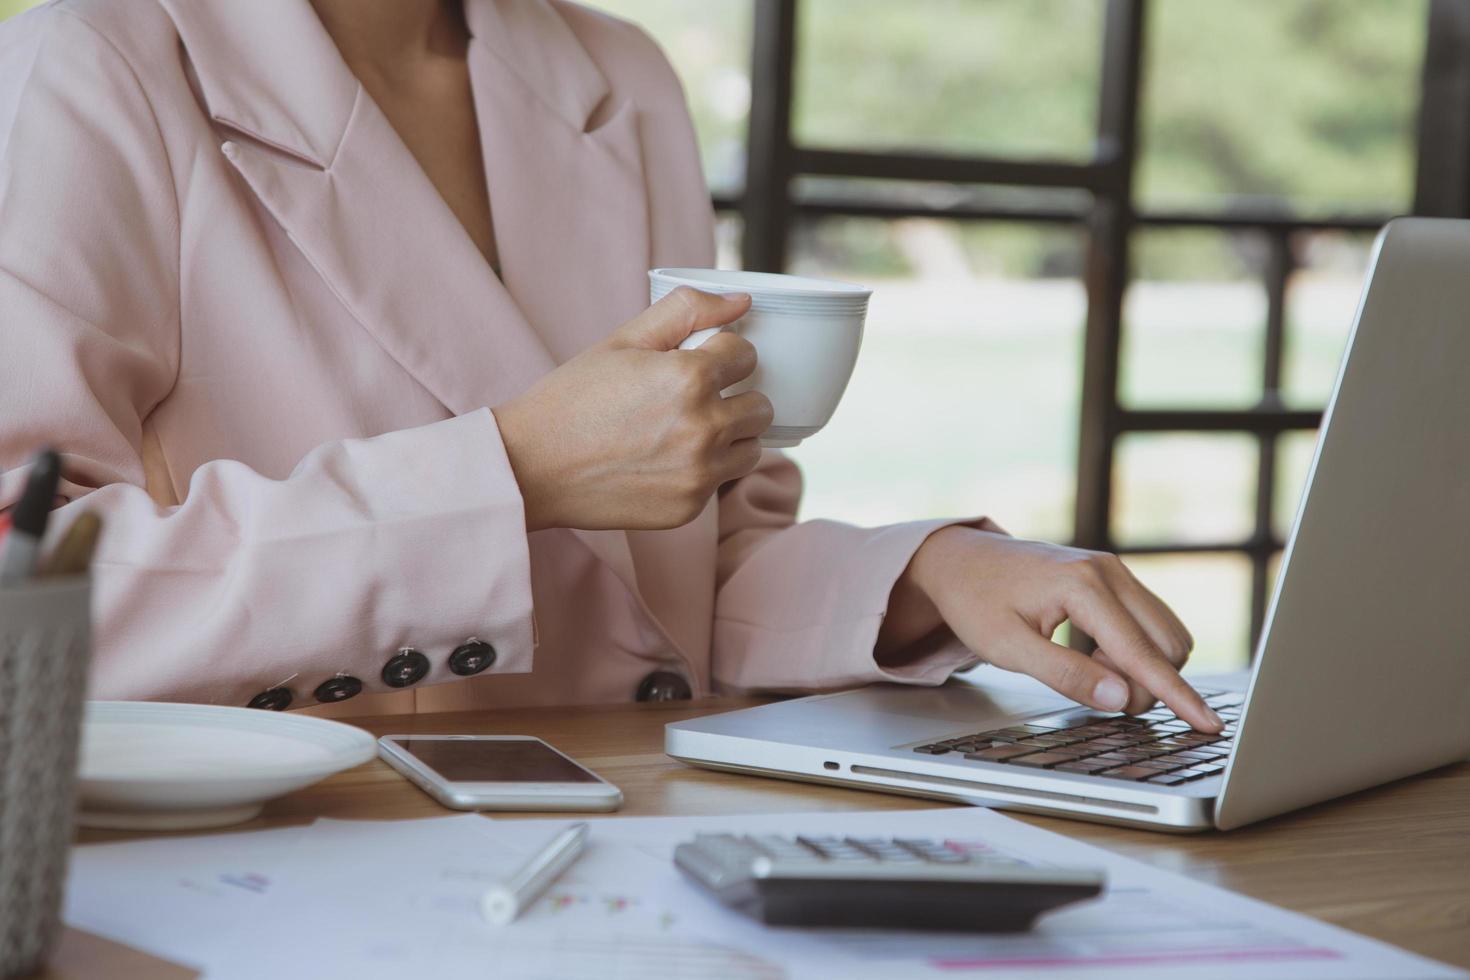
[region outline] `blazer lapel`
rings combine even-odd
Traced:
[[[650,247],[647,204],[636,108],[631,103],[613,104],[606,79],[561,16],[544,0],[465,0],[466,19],[473,37],[469,58],[504,284],[559,362],[577,354],[647,306]]]
[[[227,140],[221,150],[364,329],[455,415],[507,400],[554,366],[551,357],[390,123],[356,81],[306,0],[254,0],[250,4],[163,0],[179,28],[212,117],[239,138]]]

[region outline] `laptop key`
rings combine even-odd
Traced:
[[[1208,771],[1199,769],[1190,768],[1178,770],[1173,774],[1190,781],[1201,779],[1217,774],[1220,770]]]
[[[1091,740],[1093,744],[1108,746],[1124,747],[1132,744],[1136,740],[1129,736],[1119,735],[1111,735]]]
[[[1045,752],[1012,758],[1008,761],[1014,765],[1036,768],[1050,768],[1057,765],[1074,761],[1074,757],[1068,756],[1060,753]]]
[[[1055,767],[1055,771],[1083,774],[1092,774],[1108,768],[1112,768],[1114,764],[1093,760],[1077,760],[1077,761],[1061,764]]]
[[[1147,780],[1150,783],[1166,785],[1177,785],[1189,781],[1178,774],[1163,773],[1155,775]]]
[[[1048,750],[1049,753],[1065,755],[1072,759],[1080,759],[1095,754],[1095,750],[1090,749],[1083,745],[1074,745],[1070,746],[1064,746],[1054,747]]]
[[[1139,766],[1130,765],[1100,772],[1099,775],[1110,778],[1134,781],[1140,781],[1158,775],[1157,771],[1144,768]]]
[[[1211,766],[1194,766],[1184,770],[1180,770],[1181,774],[1188,775],[1191,779],[1202,778],[1207,778],[1211,776],[1217,775],[1224,771],[1224,765],[1213,765]]]
[[[1018,745],[1011,745],[987,748],[966,754],[964,758],[980,761],[1000,762],[1038,752],[1037,747]]]
[[[927,745],[915,747],[913,751],[932,755],[938,755],[945,754],[951,751],[950,746],[940,745]]]
[[[1079,758],[1099,756],[1110,753],[1114,747],[1099,745],[1089,742],[1084,742],[1067,748],[1071,751],[1077,754]]]
[[[1136,765],[1159,772],[1166,772],[1188,768],[1188,762],[1180,760],[1171,761],[1165,757],[1138,762]]]

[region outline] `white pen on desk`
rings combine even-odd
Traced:
[[[488,889],[481,898],[481,907],[484,918],[493,925],[502,926],[509,924],[543,892],[585,849],[589,828],[587,822],[579,822],[571,825],[554,837],[509,879]]]
[[[4,550],[0,554],[0,586],[15,586],[34,575],[38,564],[41,543],[59,482],[61,461],[55,450],[47,449],[37,455],[20,497],[11,514],[11,527],[4,540]]]

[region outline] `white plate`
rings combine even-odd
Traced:
[[[258,814],[266,801],[310,785],[330,775],[361,764],[375,757],[375,739],[370,733],[348,725],[314,717],[243,708],[173,703],[91,701],[85,706],[79,766],[79,822],[82,826],[155,830],[215,827],[250,819]]]

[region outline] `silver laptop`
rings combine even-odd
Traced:
[[[1097,713],[1045,691],[986,685],[987,666],[935,689],[885,685],[805,698],[672,724],[666,728],[666,752],[693,765],[1174,831],[1228,829],[1470,757],[1470,628],[1464,615],[1470,590],[1470,221],[1398,219],[1381,233],[1256,654],[1247,692],[1204,691],[1229,724],[1222,737],[1193,732],[1163,707],[1137,718]]]

